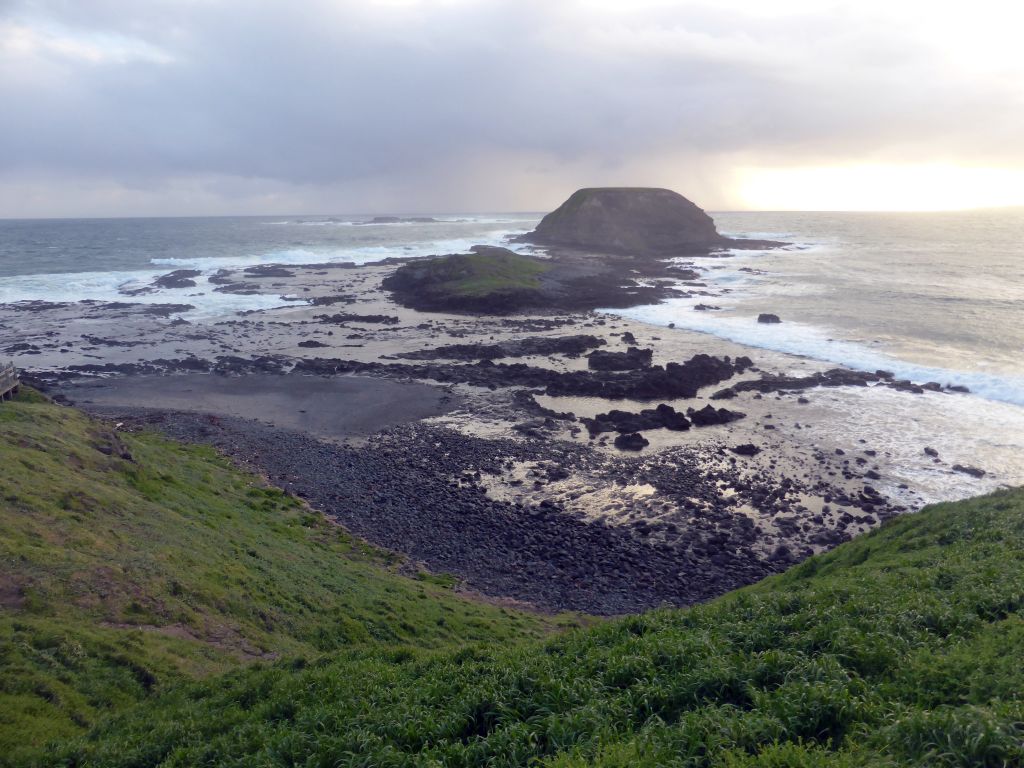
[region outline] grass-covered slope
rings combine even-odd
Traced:
[[[176,690],[98,726],[82,740],[55,748],[44,762],[63,765],[454,766],[864,766],[868,765],[1013,766],[1024,763],[1024,492],[1017,491],[928,508],[765,582],[692,610],[655,612],[572,633],[544,643],[508,648],[497,643],[431,657],[375,651],[327,657],[305,669],[278,663]]]
[[[449,648],[480,640],[507,642],[542,635],[554,622],[457,598],[436,576],[416,580],[398,576],[388,555],[365,546],[282,492],[230,467],[210,449],[180,445],[153,435],[125,435],[74,411],[29,396],[0,405],[0,762],[51,738],[75,736],[105,714],[193,679],[283,657],[292,665],[327,652],[378,647]]]

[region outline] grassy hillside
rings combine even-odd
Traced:
[[[1013,766],[1024,762],[1024,494],[1019,490],[926,509],[772,579],[692,610],[655,612],[567,634],[546,642],[508,648],[498,643],[429,656],[373,651],[333,655],[302,668],[280,662],[174,690],[93,729],[86,738],[55,748],[44,762],[53,765],[464,766],[548,765],[569,768],[588,766]]]
[[[539,640],[547,628],[540,620],[458,600],[441,586],[397,577],[382,554],[360,546],[283,495],[234,470],[207,450],[173,445],[152,435],[120,436],[74,412],[45,404],[0,405],[0,601],[0,760],[17,765],[110,766],[588,766],[1015,766],[1024,759],[1024,491],[1002,492],[971,501],[930,507],[759,584],[691,610],[653,612]]]
[[[0,406],[0,763],[51,738],[79,735],[101,716],[194,679],[285,658],[291,670],[322,654],[351,650],[452,648],[479,641],[507,643],[548,633],[555,621],[459,599],[434,575],[417,580],[398,576],[390,557],[355,540],[280,491],[230,467],[210,449],[178,445],[154,435],[123,435],[74,411],[29,396]]]

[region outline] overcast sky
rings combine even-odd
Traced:
[[[548,210],[581,185],[655,185],[672,187],[707,208],[957,207],[961,205],[1024,204],[1024,15],[1010,0],[959,2],[762,0],[576,2],[569,0],[304,0],[0,0],[0,216],[489,211]]]

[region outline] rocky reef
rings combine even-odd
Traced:
[[[501,313],[522,306],[542,303],[540,276],[551,268],[550,264],[534,257],[517,254],[506,249],[477,246],[469,254],[456,254],[413,261],[402,266],[383,281],[383,287],[392,292],[402,304],[422,310],[454,310]]]
[[[498,315],[530,309],[537,312],[588,310],[600,307],[624,307],[657,302],[669,296],[684,295],[675,286],[677,280],[696,278],[696,273],[665,262],[652,261],[645,270],[636,270],[632,259],[612,256],[600,259],[581,258],[573,254],[561,254],[551,259],[518,253],[500,247],[474,246],[470,253],[409,260],[381,283],[401,305],[418,310]]]

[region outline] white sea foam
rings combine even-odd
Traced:
[[[991,374],[981,371],[963,371],[915,364],[898,359],[865,343],[836,339],[823,329],[795,322],[776,324],[761,324],[752,316],[720,315],[712,311],[694,311],[693,306],[701,300],[713,302],[717,299],[671,299],[662,304],[606,311],[661,327],[673,324],[677,328],[706,333],[741,344],[815,359],[865,371],[885,370],[893,372],[897,377],[918,382],[936,381],[942,384],[966,386],[975,394],[988,399],[1024,406],[1024,378]]]
[[[464,252],[476,244],[503,246],[524,252],[532,249],[529,245],[507,243],[508,237],[522,230],[493,230],[482,237],[460,238],[399,244],[330,249],[295,248],[229,256],[173,258],[153,258],[149,263],[162,269],[127,271],[90,272],[25,275],[0,278],[0,304],[25,301],[74,302],[85,300],[116,302],[192,304],[195,308],[183,314],[190,319],[221,317],[243,311],[272,309],[296,304],[280,296],[263,294],[243,295],[215,292],[205,278],[221,269],[243,269],[247,267],[270,264],[292,265],[337,262],[364,264],[392,257],[423,257],[441,254]],[[158,288],[132,297],[121,291],[150,288],[154,279],[170,269],[193,269],[202,272],[195,280],[197,286],[186,288]]]
[[[902,496],[899,483],[907,483],[928,502],[958,499],[994,490],[1002,485],[1018,485],[1024,482],[1024,408],[974,397],[933,394],[911,397],[891,389],[876,387],[843,387],[823,390],[813,395],[814,404],[827,409],[828,418],[803,420],[802,429],[790,431],[793,437],[813,445],[849,446],[860,440],[886,458],[880,487],[895,496]],[[978,479],[950,469],[956,463],[980,467],[988,471],[984,478]],[[922,450],[926,446],[936,449],[943,461],[937,464]]]
[[[348,262],[361,265],[389,258],[415,258],[446,254],[467,252],[473,245],[487,245],[500,246],[524,252],[531,246],[507,242],[509,237],[520,230],[497,230],[480,237],[459,238],[392,245],[380,245],[331,249],[294,248],[254,254],[211,257],[159,258],[150,260],[152,264],[182,269],[210,270],[240,268],[268,264],[292,265]]]
[[[404,217],[397,221],[373,221],[373,217],[346,219],[331,218],[321,219],[299,219],[268,222],[268,224],[278,226],[284,225],[320,227],[398,227],[427,226],[433,224],[479,224],[483,225],[510,224],[517,224],[527,220],[510,217],[501,217],[436,215],[419,217]]]
[[[198,277],[196,287],[164,289],[132,296],[121,293],[122,289],[146,288],[158,276],[165,274],[166,270],[147,271],[91,272],[26,275],[0,278],[0,304],[28,301],[42,301],[59,303],[89,300],[108,302],[126,302],[146,304],[189,304],[195,308],[182,314],[189,319],[201,319],[225,316],[243,311],[273,309],[291,304],[278,295],[242,295],[213,292],[214,287]]]

